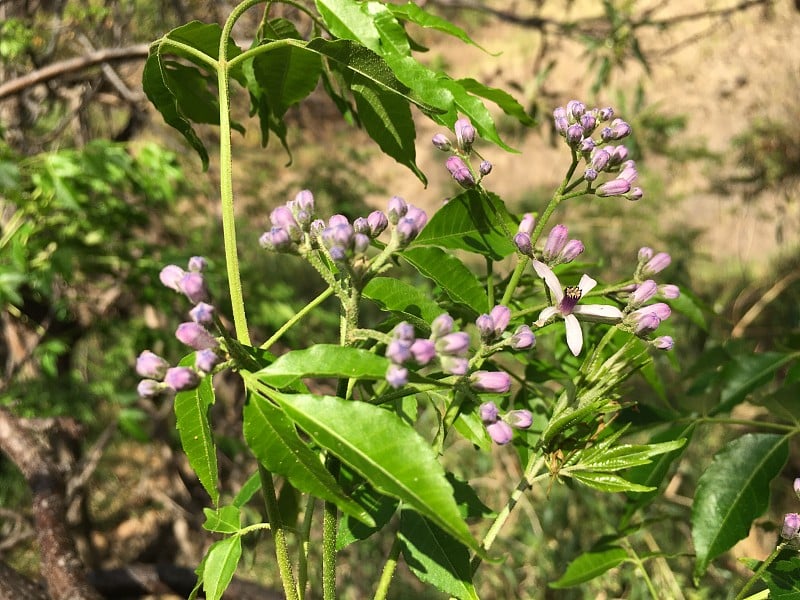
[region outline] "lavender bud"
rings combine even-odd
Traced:
[[[427,223],[428,217],[425,211],[414,206],[409,205],[407,213],[405,218],[411,219],[414,223],[417,233],[421,232]]]
[[[797,537],[800,532],[800,514],[796,513],[789,513],[785,515],[781,533],[781,537],[787,540],[791,540]]]
[[[638,172],[635,167],[635,165],[629,165],[631,166],[626,166],[621,170],[617,176],[618,179],[622,179],[626,181],[631,185],[636,180],[638,176]],[[626,161],[631,163],[634,161]]]
[[[583,130],[579,124],[573,124],[568,127],[565,134],[566,140],[569,145],[574,148],[578,147],[581,142],[583,138]]]
[[[585,137],[581,142],[577,150],[585,157],[589,157],[596,147],[596,144],[593,139],[589,137]]]
[[[217,355],[212,349],[204,349],[197,352],[195,358],[195,368],[204,373],[207,374],[211,373],[216,366],[222,362],[222,358]]]
[[[321,236],[322,232],[326,227],[325,222],[321,219],[314,219],[309,225],[309,231],[312,236],[317,237]]]
[[[483,402],[479,407],[479,415],[484,424],[489,424],[498,421],[498,409],[494,402]]]
[[[307,212],[309,215],[313,215],[315,210],[315,201],[312,192],[306,189],[299,192],[296,194],[294,201],[298,211]]]
[[[455,181],[464,188],[467,189],[471,188],[475,186],[475,181],[473,176],[464,162],[459,156],[450,156],[446,161],[445,165]]]
[[[491,162],[485,160],[480,163],[479,167],[479,171],[482,176],[486,176],[491,173],[493,166]]]
[[[194,256],[189,259],[188,264],[188,270],[194,272],[200,272],[204,271],[207,266],[207,262],[205,258],[201,256]]]
[[[177,391],[184,391],[194,389],[199,385],[200,377],[195,370],[189,367],[175,367],[168,370],[165,376],[165,384]]]
[[[357,217],[353,222],[353,228],[356,233],[369,234],[370,230],[369,225],[365,217]]]
[[[613,118],[614,112],[613,108],[609,107],[599,109],[598,114],[598,119],[603,122],[608,121]]]
[[[661,322],[668,319],[671,314],[671,309],[666,303],[655,303],[641,308],[633,312],[630,316],[635,318],[635,319],[647,314],[655,314]]]
[[[393,364],[388,367],[385,377],[390,386],[396,389],[406,384],[408,380],[408,371],[407,369],[396,364]]]
[[[436,355],[435,346],[432,341],[424,339],[416,339],[412,344],[410,348],[411,353],[416,362],[421,365],[425,365],[432,361]]]
[[[658,349],[666,351],[672,350],[674,346],[674,339],[670,336],[661,336],[656,338],[652,341],[652,345]]]
[[[448,356],[440,356],[440,363],[443,371],[454,375],[461,376],[465,375],[469,369],[468,359],[463,357]]]
[[[568,115],[566,109],[563,107],[558,107],[554,109],[553,113],[553,117],[557,119],[561,118],[566,119]]]
[[[626,122],[621,119],[616,119],[612,120],[611,125],[612,134],[614,140],[618,140],[628,136],[631,132],[631,126]]]
[[[496,393],[503,394],[509,391],[511,383],[511,378],[506,372],[500,371],[490,372],[492,371],[476,371],[470,377],[470,384],[473,389],[480,392]]]
[[[546,262],[551,262],[559,255],[566,245],[568,232],[567,227],[562,224],[558,224],[552,228],[547,238],[543,251],[543,257]]]
[[[463,356],[468,352],[470,340],[468,334],[464,332],[449,333],[439,338],[435,342],[435,348],[438,353],[451,356]]]
[[[454,322],[452,317],[448,313],[443,313],[434,319],[431,324],[432,338],[437,339],[442,337],[452,332]]]
[[[504,419],[513,427],[517,429],[527,429],[531,427],[533,421],[533,417],[530,411],[524,409],[510,411]]]
[[[662,252],[654,255],[644,266],[642,270],[644,275],[650,275],[659,273],[668,267],[671,262],[671,258],[669,254]]]
[[[403,216],[404,217],[408,209],[407,203],[402,198],[395,196],[389,200],[387,212],[388,214],[388,221],[395,226]]]
[[[170,366],[167,361],[149,350],[145,350],[137,357],[136,364],[136,373],[141,376],[149,379],[162,380],[167,370]]]
[[[402,246],[404,246],[411,242],[418,235],[418,231],[413,220],[405,217],[396,224],[395,230],[399,241]]]
[[[353,249],[356,254],[364,254],[370,246],[370,240],[369,236],[361,233],[354,234]]]
[[[395,339],[388,344],[385,355],[391,361],[396,364],[401,364],[409,360],[412,356],[410,349],[411,344],[404,340]]]
[[[624,146],[620,145],[621,146],[609,146],[605,149],[609,152],[610,158],[609,163],[609,167],[617,166],[623,163],[627,159],[628,155],[628,149]]]
[[[623,179],[613,179],[599,186],[596,190],[596,196],[605,197],[623,195],[630,191],[631,186],[630,183]]]
[[[633,293],[631,294],[629,302],[631,306],[638,307],[645,303],[654,297],[658,290],[657,284],[653,280],[649,279],[639,285]]]
[[[197,272],[189,272],[184,275],[178,283],[179,291],[185,294],[192,303],[197,303],[209,300],[208,291],[203,276]]]
[[[492,340],[494,337],[494,324],[492,318],[487,314],[481,314],[476,320],[476,325],[482,339],[486,341]]]
[[[626,196],[626,198],[631,201],[636,201],[640,200],[643,196],[643,192],[642,188],[638,187],[633,187],[630,192]]]
[[[596,180],[598,176],[598,172],[593,169],[589,168],[584,171],[583,179],[588,182],[592,182]]]
[[[348,255],[347,249],[340,246],[333,246],[328,249],[328,253],[333,261],[337,263],[344,263],[347,261]]]
[[[454,129],[457,140],[457,145],[462,152],[469,153],[476,136],[476,131],[468,118],[462,118],[455,121]]]
[[[299,241],[302,237],[302,231],[291,210],[287,206],[283,205],[275,208],[270,214],[269,218],[274,228],[280,228],[286,230],[293,241]]]
[[[486,426],[487,431],[491,439],[498,445],[504,445],[510,442],[513,437],[513,430],[508,424],[501,420],[499,420]]]
[[[443,133],[438,133],[433,136],[432,140],[432,144],[438,149],[442,151],[449,151],[452,146],[450,141]]]
[[[204,302],[200,302],[189,312],[190,318],[195,322],[204,325],[212,324],[215,310],[214,306]]]
[[[142,379],[137,386],[137,392],[140,397],[146,399],[151,399],[156,397],[162,393],[166,386],[158,381],[150,379]]]
[[[677,299],[680,295],[680,291],[679,287],[673,284],[665,284],[660,286],[659,287],[659,295],[666,299]]]
[[[381,234],[388,226],[388,219],[384,213],[376,210],[370,213],[367,218],[367,222],[369,227],[369,235],[373,238],[375,238]]]
[[[585,104],[577,100],[572,100],[567,103],[566,108],[567,113],[571,120],[574,121],[580,120],[581,115],[582,117],[586,110]]]
[[[591,163],[591,167],[595,170],[599,172],[603,171],[608,166],[611,156],[605,149],[600,149],[592,153]]]
[[[286,252],[291,250],[293,243],[288,231],[282,228],[275,227],[269,232],[265,232],[259,240],[260,245],[266,249],[278,252]]]
[[[653,256],[654,252],[652,248],[646,247],[641,247],[638,252],[638,259],[640,263],[650,260]]]
[[[397,324],[393,330],[393,337],[396,339],[404,340],[410,343],[414,341],[415,337],[414,327],[410,324],[404,321]]]
[[[516,234],[513,240],[518,249],[521,253],[530,257],[532,256],[532,252],[533,250],[530,235],[524,232],[521,232]]]
[[[511,312],[509,308],[503,305],[496,305],[489,313],[494,326],[494,334],[498,337],[507,329],[511,316]]]
[[[510,339],[510,343],[511,347],[517,350],[527,349],[533,347],[535,344],[535,336],[528,325],[520,325]]]
[[[595,117],[589,113],[585,113],[580,117],[579,122],[583,130],[584,136],[590,136],[594,130],[596,126],[597,122]]]
[[[535,227],[535,216],[531,213],[526,213],[523,217],[518,227],[518,232],[527,234],[531,235]]]
[[[574,239],[568,241],[560,255],[559,259],[559,263],[569,263],[582,254],[585,248],[581,241]]]
[[[569,127],[569,123],[566,117],[556,117],[554,121],[556,130],[560,135],[565,136],[568,128]]]
[[[212,334],[201,325],[193,322],[186,322],[179,325],[175,334],[178,340],[195,350],[212,349],[218,348],[219,344]]]
[[[647,313],[645,314],[639,315],[635,322],[635,327],[634,331],[637,336],[644,336],[657,329],[661,322],[661,321],[654,313]]]
[[[339,214],[334,214],[329,218],[328,223],[328,228],[335,228],[341,226],[348,227],[352,227],[348,219],[345,215]]]
[[[179,283],[185,274],[184,270],[176,265],[171,264],[164,267],[159,274],[159,279],[164,286],[180,292]]]

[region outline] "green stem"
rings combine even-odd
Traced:
[[[385,600],[398,563],[398,560],[402,546],[398,535],[396,535],[382,572],[373,600]]]
[[[288,551],[285,532],[281,520],[271,472],[259,464],[259,472],[264,498],[267,515],[275,541],[275,550],[280,576],[283,584],[286,600],[299,600]]]
[[[789,433],[794,433],[798,431],[797,426],[744,419],[708,417],[704,416],[699,418],[683,419],[679,421],[688,421],[700,423],[739,425],[750,427],[768,429]]]
[[[762,563],[735,598],[735,600],[742,600],[745,596],[745,595],[754,584],[761,576],[787,545],[789,541],[779,544],[774,550]]]
[[[338,512],[336,504],[327,501],[324,503],[323,516],[322,566],[322,576],[323,600],[336,600],[336,543]],[[338,479],[339,464],[338,459],[329,456],[328,469]]]
[[[314,509],[316,502],[314,497],[309,495],[307,501],[303,523],[301,531],[301,544],[298,563],[298,580],[297,580],[299,600],[303,600],[308,580],[308,557],[310,546],[310,533],[313,520]]]
[[[328,288],[299,311],[273,334],[273,335],[260,346],[261,349],[268,349],[292,327],[320,304],[333,295],[334,291],[332,288]]]
[[[208,66],[212,70],[217,71],[219,67],[219,62],[198,49],[191,46],[164,36],[162,39],[157,42],[159,46],[159,51],[162,46],[168,46],[180,50],[184,53],[192,56]]]
[[[661,597],[658,593],[641,559],[631,546],[627,543],[625,543],[626,549],[640,573],[645,582],[650,594],[653,599],[657,599]]]

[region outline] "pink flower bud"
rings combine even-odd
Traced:
[[[387,370],[386,379],[390,386],[396,389],[406,384],[408,380],[408,371],[407,369],[396,364],[391,364]]]
[[[535,216],[531,213],[526,213],[523,217],[518,227],[518,233],[527,233],[530,237],[535,227]]]
[[[575,121],[579,120],[581,116],[585,113],[586,109],[585,104],[577,100],[570,100],[566,106],[566,110],[568,117]]]
[[[424,339],[417,339],[412,344],[410,348],[411,353],[413,356],[415,361],[421,365],[427,365],[436,355],[435,346],[432,341]]]
[[[641,308],[631,313],[630,317],[637,319],[642,316],[648,314],[654,314],[662,321],[666,320],[671,314],[671,309],[666,303],[656,303]]]
[[[680,295],[680,290],[678,286],[673,284],[666,284],[659,286],[659,295],[666,299],[677,299]]]
[[[367,217],[367,221],[369,228],[369,235],[373,238],[375,238],[381,234],[388,226],[388,219],[384,213],[376,210],[370,213]]]
[[[399,222],[400,218],[404,217],[408,209],[408,206],[404,199],[394,195],[389,201],[387,211],[389,222],[395,225]]]
[[[450,156],[446,161],[445,165],[448,170],[457,183],[467,190],[475,186],[475,179],[462,159],[458,156]]]
[[[179,325],[176,331],[176,335],[177,339],[186,345],[196,350],[209,349],[213,349],[218,348],[219,344],[212,334],[205,329],[202,325],[194,322],[187,322]]]
[[[573,124],[567,128],[565,137],[567,142],[570,146],[574,148],[579,146],[583,138],[583,131],[582,127],[578,124]]]
[[[189,312],[190,318],[195,322],[204,325],[208,325],[213,323],[214,314],[215,310],[214,306],[204,302],[200,302]]]
[[[650,260],[653,256],[654,252],[652,248],[646,247],[639,248],[638,257],[639,262],[644,262]]]
[[[492,318],[487,314],[481,314],[476,320],[476,325],[482,339],[489,341],[494,338],[494,324]]]
[[[209,296],[205,281],[201,273],[197,272],[189,272],[182,277],[178,284],[179,291],[185,294],[188,299],[193,303],[206,302],[209,298]]]
[[[491,162],[484,160],[479,165],[479,172],[482,176],[486,176],[492,172],[493,166]]]
[[[151,379],[162,380],[165,375],[167,370],[170,366],[167,361],[149,350],[145,350],[137,357],[136,366],[136,371],[140,376]]]
[[[487,424],[492,423],[498,420],[498,409],[494,402],[485,402],[480,405],[479,410],[479,415],[482,421]]]
[[[578,240],[573,239],[568,241],[560,255],[559,259],[559,263],[568,263],[572,261],[585,251],[584,245]]]
[[[204,271],[207,266],[207,262],[205,258],[201,256],[194,256],[189,259],[188,264],[188,270],[194,272],[200,272]]]
[[[528,325],[521,325],[510,339],[510,343],[511,347],[518,350],[532,348],[535,344],[535,336]]]
[[[800,478],[795,478],[795,479],[793,483],[793,489],[799,499],[800,497]]]
[[[175,367],[168,370],[166,374],[164,383],[173,389],[179,392],[194,389],[199,385],[200,377],[195,370],[189,367]]]
[[[177,291],[181,291],[178,284],[185,274],[184,270],[176,265],[171,264],[164,267],[159,274],[159,279],[164,286]]]
[[[644,266],[642,272],[647,275],[656,274],[667,268],[671,262],[671,258],[669,254],[661,252],[651,258]]]
[[[432,144],[438,149],[442,151],[449,151],[452,147],[449,139],[442,133],[438,133],[433,136],[432,140]]]
[[[448,313],[443,313],[435,318],[431,324],[432,338],[437,339],[452,332],[454,322],[452,317]]]
[[[142,379],[137,386],[137,392],[140,397],[146,399],[151,399],[160,395],[166,388],[165,384],[159,382],[152,379]]]
[[[616,178],[599,186],[596,190],[596,195],[602,197],[616,196],[625,194],[631,189],[631,185],[627,180]]]
[[[439,359],[443,371],[455,375],[461,376],[466,374],[469,368],[468,359],[463,357],[444,355]]]
[[[468,118],[462,118],[455,121],[454,130],[459,148],[462,152],[469,153],[476,136],[476,131]]]
[[[510,442],[513,437],[513,430],[505,421],[500,420],[486,426],[487,431],[491,439],[498,445],[504,445]]]
[[[195,368],[206,374],[211,373],[218,364],[222,362],[222,358],[217,355],[212,349],[204,349],[197,352],[195,356]]]
[[[781,533],[781,537],[787,540],[791,540],[797,537],[800,532],[800,515],[797,513],[789,513],[785,515]]]
[[[641,283],[631,295],[630,298],[630,304],[635,307],[640,306],[654,297],[658,291],[658,287],[654,280],[646,280],[645,282]]]
[[[476,371],[470,377],[470,384],[473,389],[480,392],[497,393],[503,394],[509,391],[511,383],[511,379],[507,372],[499,371]]]
[[[532,252],[533,250],[530,235],[524,232],[520,232],[515,235],[514,239],[514,243],[518,249],[521,253],[527,256],[532,257]]]
[[[411,344],[407,341],[398,339],[394,339],[388,344],[385,355],[388,358],[394,363],[400,365],[411,358],[412,354],[410,348]]]
[[[435,347],[438,353],[453,356],[462,356],[466,354],[469,348],[470,339],[467,333],[463,332],[455,332],[444,335],[435,341]]]
[[[490,311],[489,315],[492,319],[495,336],[500,336],[508,326],[511,316],[511,312],[509,308],[503,305],[497,305]]]
[[[522,409],[510,411],[506,416],[505,419],[512,427],[519,429],[528,429],[532,424],[533,418],[531,412],[527,410]]]
[[[543,251],[543,257],[547,263],[551,262],[559,255],[566,245],[568,232],[568,228],[560,223],[552,228],[547,238]]]
[[[655,348],[666,351],[672,350],[674,346],[674,339],[670,336],[660,336],[655,338],[652,343]]]

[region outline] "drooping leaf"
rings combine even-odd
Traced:
[[[403,251],[401,255],[423,275],[427,277],[440,287],[452,300],[469,308],[477,315],[488,310],[488,298],[483,287],[473,273],[460,260],[437,247],[413,247]]]
[[[208,508],[203,509],[206,519],[202,527],[208,531],[223,533],[234,533],[240,530],[241,526],[241,514],[240,507],[233,505],[222,506],[215,510]]]
[[[174,407],[181,443],[189,462],[201,483],[210,496],[212,501],[215,505],[219,502],[218,479],[218,471],[216,449],[211,433],[208,415],[209,408],[215,401],[214,390],[211,376],[206,376],[201,380],[200,384],[196,389],[177,393],[174,402]]]
[[[356,541],[365,539],[382,528],[396,512],[398,501],[394,498],[379,493],[363,481],[352,491],[352,496],[371,516],[375,523],[372,527],[367,525],[345,515],[341,520],[337,532],[336,549],[340,550]]]
[[[306,98],[317,86],[322,68],[320,55],[297,46],[281,46],[267,52],[259,54],[254,58],[252,67],[256,80],[266,94],[271,111],[276,118],[282,118],[288,108]]]
[[[494,194],[481,192],[475,189],[462,191],[436,212],[423,230],[413,243],[413,247],[430,245],[465,250],[485,255],[496,261],[513,253],[516,248],[512,241],[516,229],[516,225],[502,200]]]
[[[288,387],[303,378],[316,377],[329,377],[377,380],[385,377],[390,361],[384,357],[363,349],[327,344],[317,344],[307,349],[291,351],[281,356],[267,367],[255,373],[258,380],[273,387],[282,388]]]
[[[232,505],[240,508],[247,504],[257,492],[261,489],[260,477],[257,471],[251,475],[236,495],[232,503]]]
[[[214,543],[208,551],[203,572],[203,587],[207,600],[220,600],[231,581],[237,567],[242,552],[241,539],[240,535],[235,535]]]
[[[251,390],[248,401],[244,408],[244,437],[256,457],[269,471],[283,476],[296,488],[301,491],[334,503],[344,512],[369,525],[374,524],[372,519],[363,508],[347,496],[336,481],[319,460],[319,455],[308,447],[298,435],[293,423],[281,409],[270,402],[257,391],[253,391],[256,387],[248,382],[248,386]]]
[[[628,558],[628,551],[617,545],[603,545],[584,553],[569,563],[565,572],[558,580],[550,583],[549,587],[556,589],[563,589],[584,583],[601,575],[625,562]]]
[[[455,598],[471,600],[477,600],[478,596],[472,583],[469,550],[438,527],[414,511],[402,510],[401,515],[399,535],[402,544],[402,551],[406,563],[414,574],[423,582],[431,585]]]
[[[535,124],[535,120],[529,115],[518,101],[506,91],[498,88],[489,87],[471,78],[467,78],[457,80],[460,85],[469,93],[485,98],[493,102],[507,114],[514,117],[522,124],[527,126],[531,126]]]
[[[387,7],[397,18],[414,23],[420,27],[434,29],[455,37],[466,43],[477,47],[486,51],[470,37],[467,32],[447,20],[426,11],[422,8],[412,2],[409,2],[403,5],[387,4]]]
[[[428,330],[433,319],[440,315],[443,311],[436,302],[431,299],[430,295],[417,287],[396,278],[388,277],[375,277],[362,289],[363,296],[370,299],[377,304],[384,310],[390,311],[424,331]]]
[[[406,505],[428,518],[463,544],[477,550],[478,546],[460,516],[451,487],[437,458],[427,442],[396,415],[374,405],[332,397],[303,394],[285,394],[270,390],[269,395],[282,406],[289,416],[321,446],[335,455],[367,479],[377,491],[398,498]]]
[[[737,542],[747,536],[752,522],[766,510],[769,504],[769,484],[780,472],[788,457],[788,441],[786,437],[778,434],[746,434],[728,444],[714,456],[713,461],[699,479],[692,508],[692,536],[697,557],[694,572],[695,579],[700,577],[713,559],[729,549]]]

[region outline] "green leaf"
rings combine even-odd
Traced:
[[[673,310],[685,316],[696,326],[704,331],[708,331],[708,324],[705,317],[706,312],[711,313],[710,309],[702,303],[702,301],[693,294],[691,290],[682,288],[680,298],[669,300],[668,303]]]
[[[230,583],[242,553],[241,538],[238,534],[214,543],[210,548],[207,555],[203,572],[203,586],[207,600],[219,600]]]
[[[430,323],[443,312],[437,303],[431,299],[429,294],[415,286],[397,278],[387,277],[375,277],[362,289],[363,296],[378,304],[382,309],[396,314],[402,319],[425,331],[429,330]]]
[[[699,479],[692,508],[692,535],[697,557],[694,572],[695,579],[699,578],[706,570],[710,561],[729,549],[737,542],[747,536],[753,521],[765,511],[769,504],[769,484],[780,472],[788,457],[788,441],[786,437],[778,434],[746,434],[728,444],[715,455],[712,463]]]
[[[770,593],[769,598],[773,600],[800,600],[800,557],[795,549],[785,548],[761,575],[761,579],[766,583]],[[741,560],[753,571],[759,570],[763,562],[752,559]]]
[[[401,510],[399,537],[402,543],[402,551],[406,563],[413,573],[422,581],[433,586],[451,596],[461,599],[479,600],[471,579],[470,555],[467,548],[435,525],[415,512],[408,510]]]
[[[645,492],[653,490],[654,488],[629,482],[621,477],[612,473],[586,471],[578,469],[561,470],[562,475],[571,477],[580,482],[588,486],[603,492],[611,493],[622,492]]]
[[[424,276],[435,282],[453,301],[470,308],[476,315],[488,311],[488,298],[483,287],[473,273],[459,260],[437,247],[417,247],[404,250],[401,256],[411,264]]]
[[[581,555],[569,563],[565,572],[559,579],[549,584],[550,588],[562,589],[578,585],[587,582],[620,565],[628,559],[627,551],[618,545],[608,545],[595,548]]]
[[[337,532],[336,549],[341,550],[357,540],[364,540],[379,530],[389,521],[396,511],[398,504],[398,500],[379,493],[363,481],[353,491],[351,495],[360,505],[364,507],[373,519],[375,524],[371,526],[366,525],[346,515],[341,519]]]
[[[209,408],[215,401],[214,391],[211,376],[206,376],[201,381],[199,386],[193,390],[179,392],[175,397],[174,406],[181,443],[190,465],[196,473],[201,483],[210,496],[212,501],[215,505],[219,502],[218,479],[218,471],[216,449],[211,433],[208,415]]]
[[[682,438],[659,443],[644,445],[636,445],[622,444],[600,450],[591,448],[583,452],[579,459],[578,466],[587,470],[598,472],[612,472],[650,463],[652,457],[662,454],[672,452],[681,448],[685,445],[686,440]]]
[[[375,52],[379,53],[381,44],[379,32],[372,19],[362,8],[362,4],[351,0],[316,0],[317,10],[331,33],[339,38],[356,41]]]
[[[471,78],[456,80],[465,90],[473,94],[487,99],[493,102],[507,114],[515,118],[522,124],[527,126],[531,126],[535,125],[535,120],[529,115],[518,101],[506,91],[498,88],[489,87]]]
[[[403,5],[388,4],[387,7],[396,17],[413,23],[421,27],[426,28],[434,29],[457,38],[466,43],[477,47],[486,51],[470,37],[467,32],[447,20],[432,14],[426,11],[412,2],[408,2],[407,4]]]
[[[167,85],[174,95],[180,111],[186,118],[195,123],[219,125],[219,104],[217,98],[209,89],[212,79],[202,73],[196,68],[187,66],[171,61],[164,61],[163,66],[163,73]],[[244,128],[239,124],[232,122],[230,127],[244,133]],[[215,77],[212,83],[216,83]]]
[[[261,488],[260,476],[257,470],[256,472],[251,475],[236,495],[232,503],[232,505],[240,508],[249,502],[252,498]]]
[[[457,81],[450,79],[442,79],[441,83],[453,96],[456,108],[458,112],[469,118],[481,138],[491,141],[501,148],[509,152],[518,153],[519,152],[506,144],[500,139],[490,112],[478,97],[471,94]]]
[[[427,179],[416,163],[415,137],[416,132],[409,105],[406,99],[379,86],[370,85],[369,81],[356,76],[350,86],[355,99],[360,121],[369,135],[379,146],[383,152],[411,170],[423,184],[427,184]]]
[[[205,23],[195,20],[171,30],[164,37],[195,48],[214,60],[218,60],[218,55],[222,29],[218,23]],[[166,50],[170,53],[182,56],[198,65],[207,68],[207,65],[189,53],[173,46],[167,46]],[[230,37],[227,44],[227,58],[231,59],[241,54],[241,50]]]
[[[311,450],[299,437],[293,423],[282,410],[260,395],[259,391],[253,391],[250,382],[246,382],[251,390],[243,415],[245,440],[255,456],[269,471],[283,476],[298,490],[334,503],[344,512],[369,525],[375,524],[372,519],[363,508],[347,496],[333,477],[324,467],[320,461],[318,453]]]
[[[298,46],[283,46],[258,55],[254,58],[252,67],[256,80],[266,94],[272,114],[277,118],[282,118],[288,108],[304,99],[316,88],[322,69],[322,62],[319,54]]]
[[[241,513],[240,508],[234,505],[226,505],[215,510],[208,508],[202,509],[207,519],[202,527],[208,531],[223,533],[234,533],[240,530],[241,526]]]
[[[407,56],[411,56],[411,49],[409,39],[403,26],[399,23],[394,14],[387,5],[380,2],[371,1],[362,4],[363,8],[372,21],[379,34],[380,40],[380,45],[377,51],[382,55]]]
[[[793,354],[777,352],[753,353],[742,353],[734,354],[733,359],[725,365],[719,377],[723,384],[720,397],[720,403],[709,413],[713,415],[728,411],[737,404],[745,400],[748,394],[769,383],[773,378],[778,369],[794,358]]]
[[[397,498],[432,521],[460,542],[476,550],[478,546],[460,516],[452,489],[436,456],[427,442],[396,415],[374,405],[332,397],[301,394],[284,394],[270,390],[269,395],[282,406],[289,416],[321,446],[337,456],[367,479],[377,491]]]
[[[516,228],[516,224],[500,198],[494,194],[471,189],[464,191],[450,200],[436,212],[421,233],[413,242],[412,247],[430,245],[463,250],[484,255],[498,261],[514,252],[516,248],[512,241]]]
[[[479,519],[492,518],[496,516],[496,512],[493,511],[482,502],[473,488],[465,481],[458,479],[453,473],[447,472],[447,478],[454,490],[454,497],[459,507],[462,517],[466,519]]]
[[[267,367],[255,373],[259,381],[272,387],[286,388],[303,378],[316,377],[330,377],[377,380],[383,379],[390,364],[389,360],[370,351],[356,348],[325,344],[317,344],[307,349],[291,351],[281,356]]]

